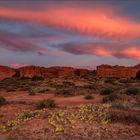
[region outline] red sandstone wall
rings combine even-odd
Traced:
[[[15,72],[16,73],[14,69],[4,66],[0,66],[0,79],[9,78],[13,76],[14,74],[15,76]]]
[[[19,69],[20,75],[20,77],[30,77],[30,78],[37,75],[37,76],[41,76],[46,78],[49,77],[58,77],[63,76],[61,77],[66,76],[73,76],[75,75],[80,76],[91,73],[91,71],[82,69],[75,69],[71,67],[54,67],[46,68],[42,67],[30,66],[26,66],[28,67],[23,67]]]
[[[130,67],[116,66],[102,65],[100,66],[98,66],[97,69],[97,76],[102,77],[112,77],[114,76],[117,77],[115,76],[120,77],[135,77],[137,72],[140,70],[140,67]]]

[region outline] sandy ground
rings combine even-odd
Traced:
[[[108,125],[108,135],[106,136],[102,136],[99,131],[99,125],[95,123],[91,124],[77,124],[81,127],[71,132],[70,131],[64,134],[58,134],[54,135],[53,133],[49,131],[48,126],[49,128],[47,119],[40,117],[38,117],[21,124],[16,130],[12,130],[8,132],[2,133],[0,135],[0,140],[8,139],[17,140],[33,140],[31,139],[40,140],[92,140],[112,140],[139,140],[140,138],[140,126],[135,124],[112,123]],[[39,101],[50,98],[55,99],[56,103],[60,108],[64,106],[75,106],[81,104],[95,103],[100,102],[102,98],[101,96],[97,94],[93,94],[94,98],[90,100],[86,100],[84,99],[84,95],[80,95],[71,97],[67,97],[57,96],[49,91],[45,93],[40,93],[36,95],[29,96],[27,92],[23,91],[20,91],[16,92],[12,92],[8,93],[4,92],[0,92],[0,96],[1,96],[5,97],[8,102],[7,104],[0,107],[0,124],[3,124],[10,120],[14,118],[16,113],[18,113],[24,110],[34,110],[34,104]]]

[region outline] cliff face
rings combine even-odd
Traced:
[[[114,77],[112,76],[117,77],[135,77],[137,73],[140,69],[140,65],[137,65],[133,67],[116,66],[105,65],[101,65],[97,67],[97,76],[102,77]]]
[[[96,72],[91,71],[86,69],[75,69],[71,67],[52,67],[48,68],[35,66],[28,66],[17,69],[16,70],[5,66],[0,66],[0,80],[6,78],[11,77],[15,75],[17,76],[17,75],[21,77],[27,77],[31,78],[34,76],[40,76],[45,78],[52,77],[50,78],[56,77],[73,76],[93,75],[95,75],[99,77],[135,77],[138,71],[140,71],[140,64],[137,65],[133,67],[115,66],[106,65],[102,65],[98,66]]]
[[[27,66],[25,67],[19,68],[20,77],[29,77],[30,78],[37,75],[38,76],[44,76],[46,68],[42,67],[34,66]]]
[[[56,77],[71,76],[81,76],[92,72],[88,71],[90,70],[79,69],[75,69],[71,67],[54,67],[46,68],[42,67],[30,66],[25,66],[27,67],[23,67],[19,69],[20,77],[30,77],[30,78],[37,75],[37,76],[41,76],[45,78],[50,77]]]
[[[0,66],[0,80],[5,78],[9,78],[16,74],[15,70],[6,66]]]

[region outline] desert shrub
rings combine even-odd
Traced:
[[[48,100],[45,99],[41,101],[40,101],[36,104],[36,108],[39,109],[48,108],[52,108],[56,107],[56,105],[55,100],[51,99],[46,99]]]
[[[109,109],[108,114],[108,118],[109,118],[111,122],[115,122],[130,123],[135,123],[140,125],[140,119],[139,114],[140,116],[139,112],[133,112],[130,110],[125,110],[113,109]]]
[[[17,91],[15,89],[11,88],[12,89],[7,89],[6,92],[12,92]]]
[[[122,78],[118,81],[121,83],[128,83],[128,79],[126,78]]]
[[[109,95],[105,97],[102,99],[102,103],[107,103],[114,102],[120,99],[120,97],[119,96],[115,94],[110,94],[112,95]]]
[[[4,105],[6,103],[6,99],[4,97],[0,96],[0,105]]]
[[[110,78],[109,78],[105,80],[105,83],[112,83],[114,81]]]
[[[18,118],[22,120],[31,119],[29,118],[35,117],[37,113],[35,112],[29,111],[25,111],[23,112],[20,114],[19,114]]]
[[[140,92],[139,88],[135,87],[131,87],[127,89],[126,92],[127,95],[136,95],[140,93]]]
[[[17,68],[15,71],[16,73],[11,77],[14,77],[12,78],[17,77],[15,78],[20,77],[20,72]]]
[[[24,76],[19,79],[21,80],[29,80],[31,78],[27,77],[24,77]]]
[[[95,85],[85,85],[84,88],[89,89],[95,89]]]
[[[140,72],[139,70],[136,74],[136,78],[139,79],[140,79]]]
[[[63,81],[63,85],[68,86],[75,86],[75,84],[71,82],[65,81]]]
[[[109,87],[108,87],[104,89],[103,89],[100,94],[103,95],[109,95],[113,93],[114,92],[113,88]]]
[[[93,99],[93,96],[89,95],[87,95],[83,98],[87,100]]]
[[[129,104],[124,104],[119,102],[114,102],[113,104],[112,102],[111,108],[123,110],[124,110],[131,108],[127,105]]]
[[[67,96],[67,95],[71,95],[71,92],[68,90],[59,90],[55,93],[58,95]]]
[[[43,77],[39,76],[34,76],[30,79],[33,81],[43,81],[45,79]]]
[[[36,95],[36,93],[32,90],[30,89],[28,92],[30,93],[27,95]]]

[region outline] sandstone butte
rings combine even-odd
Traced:
[[[36,66],[30,66],[22,67],[18,69],[14,69],[6,66],[0,66],[0,79],[8,78],[13,76],[17,74],[18,72],[18,76],[23,77],[28,77],[30,78],[34,76],[41,76],[45,78],[50,77],[54,78],[52,77],[69,76],[81,76],[89,74],[95,74],[95,71],[93,70],[82,69],[78,69],[70,67],[50,67],[48,68]],[[101,77],[135,77],[138,71],[140,71],[140,64],[137,65],[132,67],[117,66],[119,65],[113,66],[107,65],[103,65],[97,66],[96,75],[96,76]]]

